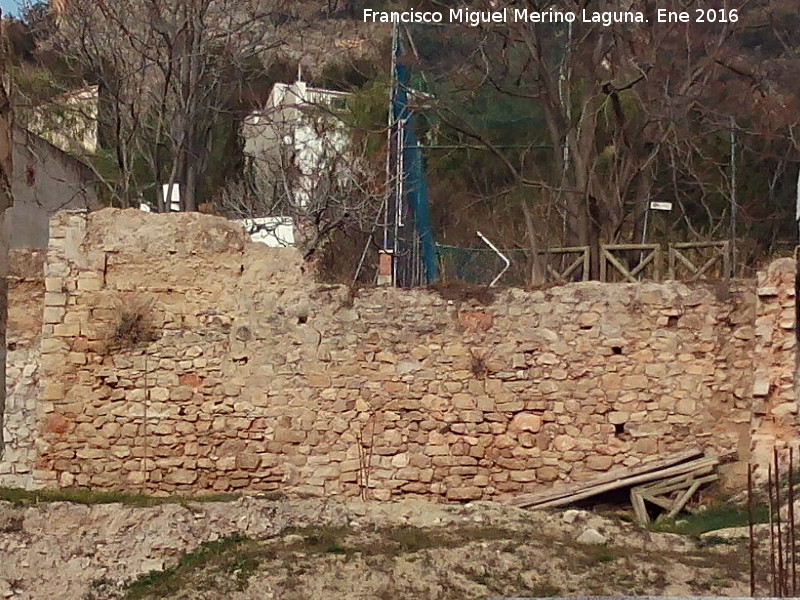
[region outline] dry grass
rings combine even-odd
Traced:
[[[118,306],[117,318],[116,323],[109,337],[108,343],[109,349],[120,350],[126,348],[133,348],[150,343],[158,339],[159,333],[153,318],[155,300],[144,298],[139,298]]]

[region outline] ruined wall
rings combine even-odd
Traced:
[[[10,256],[9,283],[9,312],[7,336],[7,387],[6,408],[3,421],[5,447],[0,458],[0,486],[27,488],[34,487],[33,468],[35,461],[36,402],[39,390],[38,380],[39,351],[44,289],[43,280],[44,251],[28,250],[12,250]]]
[[[38,463],[35,474],[38,485],[131,489],[162,493],[240,490],[357,495],[365,485],[375,499],[416,493],[453,500],[496,498],[564,480],[574,480],[695,445],[746,456],[749,451],[756,309],[755,282],[689,286],[674,282],[636,285],[580,283],[539,291],[506,290],[486,304],[425,291],[363,290],[353,295],[346,288],[313,284],[295,251],[272,249],[245,241],[244,234],[227,221],[198,214],[150,215],[136,211],[106,210],[90,214],[62,213],[52,222],[41,346],[41,392],[37,406]]]
[[[763,467],[771,461],[773,448],[778,447],[782,460],[786,459],[786,450],[789,444],[798,440],[798,408],[796,392],[796,348],[795,279],[796,265],[794,260],[788,258],[773,262],[767,269],[759,273],[757,281],[758,311],[755,321],[756,343],[754,361],[754,383],[752,393],[752,446],[753,462]]]

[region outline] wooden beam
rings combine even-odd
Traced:
[[[593,485],[586,487],[582,490],[566,496],[546,501],[540,501],[537,497],[532,500],[530,496],[515,498],[513,504],[522,508],[531,507],[545,508],[563,506],[596,495],[617,489],[660,479],[665,477],[689,473],[706,466],[718,464],[719,460],[715,456],[673,466],[668,468],[631,477],[623,477],[615,481],[601,485]]]
[[[642,525],[647,525],[650,521],[643,499],[640,494],[632,490],[631,491],[630,497],[637,521]]]
[[[638,495],[644,499],[656,505],[665,510],[669,510],[673,507],[674,501],[671,499],[663,498],[646,494],[639,493]]]
[[[540,492],[521,495],[506,501],[507,504],[524,507],[572,495],[590,487],[598,486],[625,478],[632,477],[658,470],[701,457],[704,452],[700,449],[692,449],[633,467],[616,469],[586,480],[545,489]]]
[[[712,472],[716,465],[709,465],[691,473],[640,486],[639,490],[647,493],[661,495],[685,488],[691,485],[697,478]]]
[[[668,514],[666,518],[674,518],[683,508],[702,484],[700,481],[695,481],[689,489],[677,499],[673,507]]]

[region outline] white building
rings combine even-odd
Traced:
[[[33,109],[27,124],[27,128],[45,139],[64,152],[77,157],[96,154],[98,147],[99,86],[93,85],[65,93]]]
[[[312,207],[330,183],[332,172],[342,173],[343,158],[350,143],[348,133],[339,115],[346,109],[347,93],[311,87],[305,82],[299,80],[291,84],[279,83],[275,85],[264,108],[248,116],[243,123],[244,151],[260,184],[258,188],[263,197],[265,211],[271,209],[279,195],[290,196],[295,207],[301,209]]]

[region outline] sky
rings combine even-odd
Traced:
[[[0,0],[0,8],[2,8],[3,15],[19,15],[19,6],[17,0]]]

